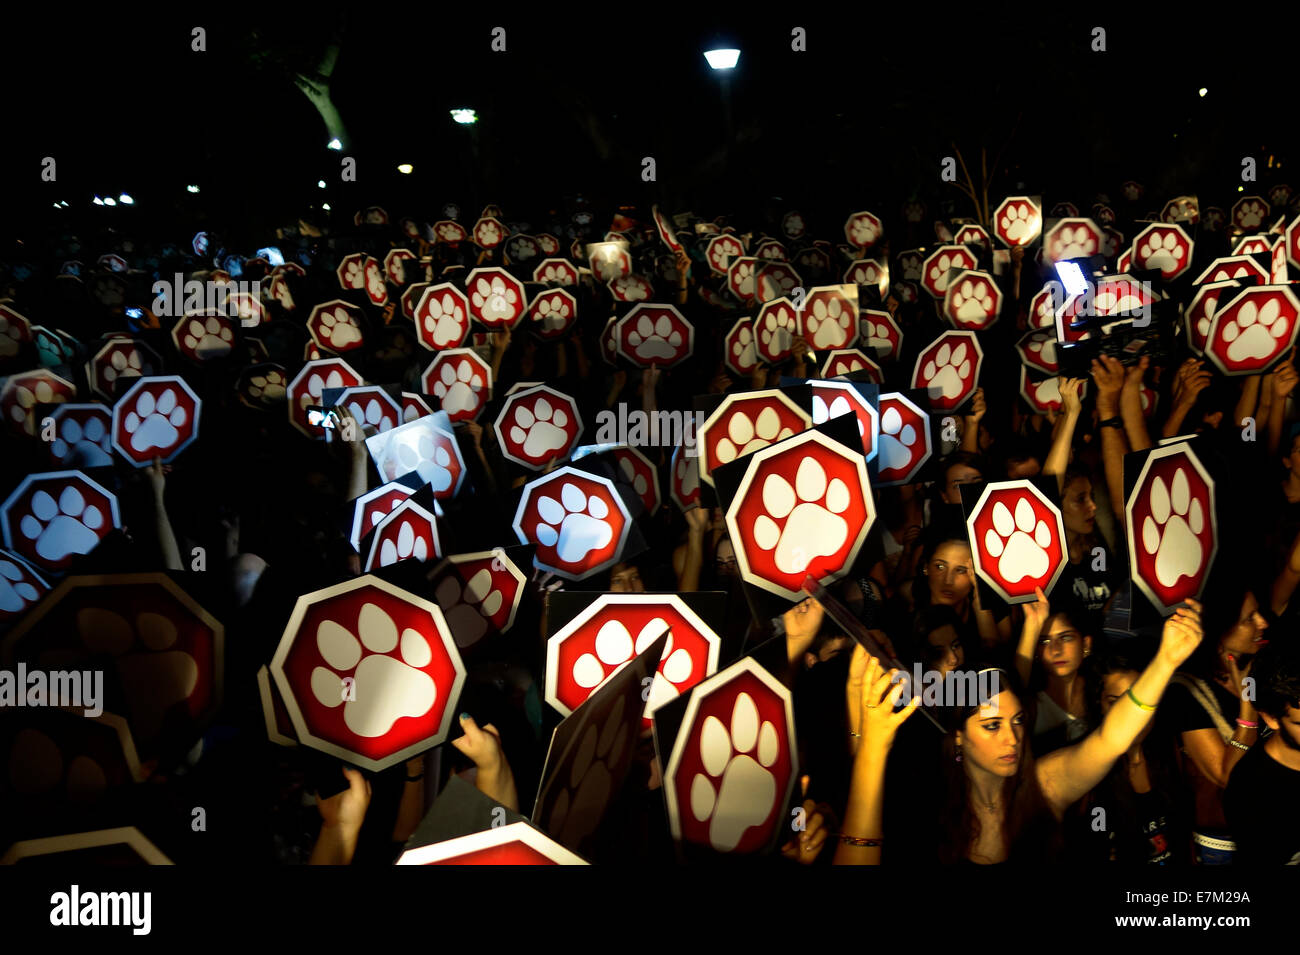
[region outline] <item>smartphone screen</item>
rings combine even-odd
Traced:
[[[310,426],[320,427],[330,429],[334,429],[334,418],[333,414],[321,407],[309,407],[307,410],[307,419]]]

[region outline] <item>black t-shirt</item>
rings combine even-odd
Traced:
[[[1271,756],[1262,744],[1256,746],[1234,766],[1224,796],[1225,814],[1237,848],[1236,862],[1247,865],[1300,864],[1300,772],[1284,766]]]

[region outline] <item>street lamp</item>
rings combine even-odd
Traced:
[[[710,67],[714,70],[730,70],[736,67],[741,51],[737,49],[714,49],[705,51],[704,55]]]
[[[404,163],[397,166],[399,173],[410,175],[413,171],[413,165],[409,163]]]
[[[327,148],[336,151],[342,151],[343,146],[340,140],[336,136],[336,138],[331,139],[327,145]]]
[[[470,125],[477,122],[477,116],[475,110],[467,108],[456,108],[450,110],[450,114],[454,122],[463,125]]]

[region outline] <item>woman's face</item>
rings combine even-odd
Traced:
[[[1011,690],[1004,689],[974,715],[967,719],[957,741],[963,757],[977,767],[995,775],[1009,777],[1017,773],[1023,753],[1026,718],[1019,700]]]
[[[1072,676],[1078,671],[1091,641],[1081,634],[1065,615],[1058,614],[1050,618],[1040,640],[1040,658],[1048,674],[1062,678]]]
[[[718,575],[724,578],[734,578],[737,574],[737,564],[734,549],[729,538],[723,538],[718,542],[715,552],[715,568]]]
[[[1093,499],[1091,481],[1085,477],[1079,477],[1070,482],[1065,489],[1062,504],[1064,523],[1068,532],[1081,535],[1093,533],[1095,527],[1095,516],[1097,507]]]
[[[945,625],[930,632],[927,636],[927,642],[930,648],[929,655],[934,666],[945,676],[965,663],[964,650],[958,633],[952,625]]]
[[[935,551],[924,571],[929,585],[932,605],[958,605],[968,597],[974,585],[972,574],[972,555],[968,545],[958,541],[950,541],[942,544]]]
[[[617,593],[645,593],[645,588],[638,570],[634,565],[619,563],[611,570],[610,592]]]
[[[1269,641],[1262,635],[1269,625],[1260,613],[1257,599],[1253,593],[1248,591],[1243,602],[1238,623],[1228,632],[1221,642],[1223,649],[1236,655],[1251,654],[1257,653]]]
[[[1113,706],[1117,704],[1133,685],[1141,674],[1135,670],[1122,670],[1106,674],[1102,680],[1101,709],[1103,716],[1107,715]]]

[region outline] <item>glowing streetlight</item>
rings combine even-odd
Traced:
[[[323,179],[318,181],[317,186],[321,189],[326,189],[326,183]]]
[[[134,205],[134,199],[129,194],[123,193],[119,197],[119,202],[126,205]]]
[[[465,108],[457,108],[449,111],[454,122],[464,125],[474,124],[477,120],[476,110]]]
[[[95,196],[93,200],[93,204],[101,206],[105,204],[103,200],[99,196]]]
[[[118,203],[113,198],[108,197],[103,200],[103,205],[110,206],[114,206]]]
[[[715,70],[730,70],[736,67],[740,54],[739,49],[717,49],[705,51],[704,55],[710,67]]]
[[[337,151],[341,151],[343,147],[341,141],[337,138],[332,138],[327,145],[327,148]]]
[[[413,171],[413,165],[409,163],[399,164],[397,168],[400,173],[410,175]]]
[[[324,203],[321,208],[325,211],[331,211],[331,207],[329,203]]]
[[[200,193],[200,187],[195,184],[191,184],[186,187],[188,193],[195,194]]]
[[[1207,88],[1202,87],[1198,91],[1198,95],[1202,98],[1206,96],[1208,91]]]

